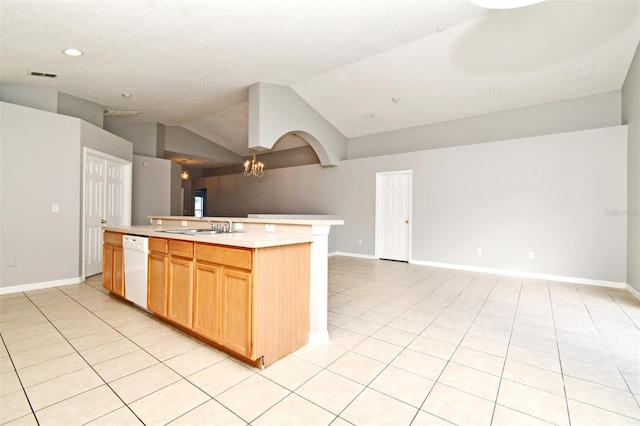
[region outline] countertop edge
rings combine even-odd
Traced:
[[[195,236],[179,234],[171,234],[162,232],[151,225],[140,225],[136,226],[103,226],[103,230],[121,233],[129,235],[136,235],[168,239],[172,239],[205,243],[231,246],[247,248],[263,248],[305,243],[313,241],[313,235],[278,233],[256,232],[230,233],[224,233],[212,235],[200,236]]]

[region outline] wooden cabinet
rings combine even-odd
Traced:
[[[106,231],[103,236],[104,243],[103,248],[102,279],[104,288],[122,297],[125,297],[124,276],[124,255],[122,243],[123,234]]]
[[[206,263],[196,262],[195,267],[194,295],[193,314],[193,331],[206,338],[216,342],[221,343],[220,334],[220,325],[222,319],[220,305],[220,267]]]
[[[169,267],[168,240],[152,237],[149,240],[148,274],[147,309],[164,318],[167,318],[167,294],[169,278]]]
[[[167,238],[150,237],[149,242],[147,308],[156,315],[257,366],[271,364],[307,343],[309,330],[310,243],[252,249]],[[122,240],[123,234],[109,231],[105,232],[103,254],[103,286],[115,294],[124,297],[124,269]]]
[[[252,283],[252,266],[253,250],[206,244],[197,243],[195,247],[196,268],[194,314],[194,331],[209,339],[238,354],[250,358],[252,354],[253,328],[252,320],[253,310]]]
[[[192,242],[176,240],[169,240],[169,276],[167,318],[172,321],[186,328],[191,329],[193,322],[193,289],[194,285],[193,246]]]
[[[227,268],[223,268],[221,279],[222,283],[221,287],[220,308],[221,314],[224,319],[222,326],[221,344],[233,351],[247,357],[251,357],[253,336],[252,317],[253,313],[252,280],[252,274]]]

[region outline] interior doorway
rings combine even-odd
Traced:
[[[131,163],[113,156],[85,147],[83,153],[83,276],[88,277],[102,272],[102,255],[103,237],[102,226],[106,224],[115,226],[122,225],[130,225],[131,217]]]
[[[207,207],[206,198],[206,189],[196,189],[194,199],[194,217],[203,217],[207,216],[206,205]]]
[[[386,172],[376,173],[376,180],[375,254],[378,258],[405,262],[410,260],[411,238],[411,215],[412,171],[406,171]]]

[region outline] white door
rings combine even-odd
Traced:
[[[112,161],[107,154],[102,154],[96,151],[86,149],[84,165],[84,239],[83,243],[84,249],[84,276],[90,276],[100,273],[102,269],[102,255],[103,235],[101,226],[105,224],[114,225],[125,225],[129,224],[127,204],[128,185],[127,172],[130,168],[130,163]]]
[[[408,261],[410,257],[411,187],[412,171],[378,173],[376,177],[376,258],[404,261]]]

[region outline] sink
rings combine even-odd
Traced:
[[[158,232],[160,232],[177,234],[188,235],[211,235],[220,233],[220,231],[208,229],[180,229],[176,230],[162,230]]]
[[[244,230],[233,230],[229,231],[220,229],[221,230],[213,229],[179,229],[175,230],[161,230],[157,232],[187,235],[210,235],[232,233],[244,233]]]

